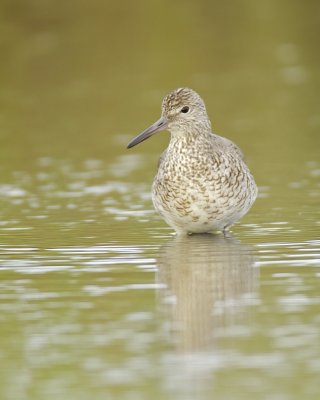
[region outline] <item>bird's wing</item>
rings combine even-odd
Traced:
[[[235,143],[228,139],[224,137],[214,134],[215,140],[215,142],[225,150],[227,149],[232,152],[237,154],[243,161],[244,159],[244,155],[242,151]]]
[[[244,160],[244,155],[242,151],[235,143],[228,139],[224,138],[223,138],[226,143],[229,148],[230,146],[230,149],[236,153]]]

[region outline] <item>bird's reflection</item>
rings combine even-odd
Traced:
[[[257,270],[254,266],[254,259],[251,253],[251,248],[232,237],[217,236],[209,235],[196,235],[185,237],[176,237],[161,248],[158,258],[159,276],[159,281],[165,284],[165,289],[161,293],[161,303],[169,307],[177,348],[184,352],[209,349],[212,343],[215,330],[232,324],[237,317],[242,313],[244,299],[253,294],[256,286]]]

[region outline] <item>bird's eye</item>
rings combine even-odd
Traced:
[[[188,106],[184,106],[181,110],[182,113],[188,113],[189,111],[189,107]]]

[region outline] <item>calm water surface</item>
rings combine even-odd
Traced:
[[[297,1],[269,2],[263,6],[254,1],[230,8],[217,2],[156,3],[138,2],[128,8],[97,0],[84,4],[72,1],[58,8],[52,3],[3,1],[1,18],[2,46],[0,109],[1,164],[0,169],[0,395],[3,400],[137,399],[202,400],[256,399],[295,400],[320,398],[320,169],[319,52],[318,47],[320,6],[316,3],[303,4]],[[169,140],[165,132],[129,151],[124,148],[128,140],[159,117],[161,99],[167,90],[183,85],[191,86],[204,96],[215,129],[238,143],[244,151],[259,186],[259,198],[249,214],[233,228],[231,237],[200,235],[177,238],[152,209],[150,187],[159,155]],[[191,36],[190,26],[197,27]]]

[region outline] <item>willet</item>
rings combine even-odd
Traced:
[[[225,233],[231,226],[247,213],[257,197],[257,187],[248,167],[238,146],[231,141],[212,132],[204,101],[196,92],[188,88],[179,88],[166,95],[162,103],[162,115],[160,119],[132,140],[126,147],[130,148],[145,140],[157,132],[167,130],[171,132],[171,139],[168,147],[160,157],[157,173],[152,186],[152,199],[155,207],[165,220],[178,234],[205,233],[218,230]]]

